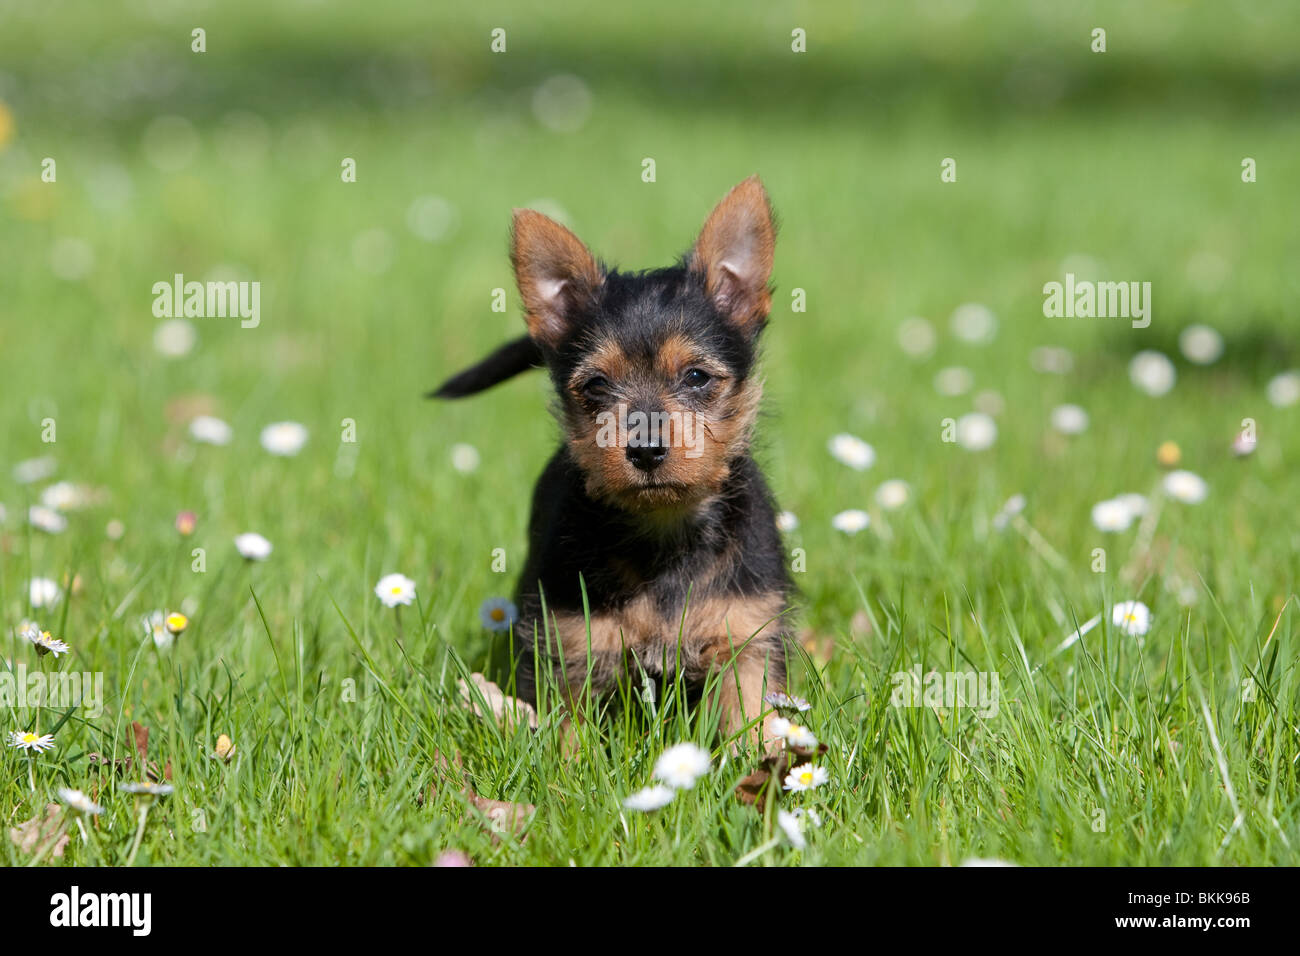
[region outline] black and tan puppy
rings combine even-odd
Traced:
[[[533,210],[514,211],[512,257],[529,333],[446,383],[434,395],[451,398],[475,393],[536,364],[547,368],[558,395],[557,412],[566,438],[537,483],[533,500],[528,561],[518,583],[516,645],[524,647],[518,672],[519,695],[534,698],[539,670],[551,669],[572,707],[589,677],[594,694],[604,693],[625,675],[679,676],[697,689],[714,673],[725,733],[736,737],[748,729],[768,741],[765,694],[785,690],[789,581],[768,489],[749,451],[762,389],[756,367],[758,340],[769,313],[775,230],[766,193],[756,176],[739,184],[714,208],[694,246],[675,267],[632,273],[607,268],[567,229]]]

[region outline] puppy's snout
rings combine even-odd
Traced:
[[[627,459],[639,470],[649,473],[654,471],[667,459],[668,449],[657,443],[652,445],[636,446],[629,446],[626,450]]]

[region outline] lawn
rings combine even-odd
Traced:
[[[1298,639],[1300,391],[1300,236],[1295,217],[1300,169],[1300,9],[1280,3],[983,3],[747,5],[745,15],[674,0],[643,10],[582,3],[482,4],[457,15],[425,3],[355,6],[282,0],[175,11],[160,3],[0,5],[0,343],[7,393],[0,405],[0,733],[54,734],[51,750],[0,746],[0,816],[7,832],[77,788],[104,807],[93,819],[62,808],[28,841],[0,838],[0,864],[426,865],[453,849],[480,865],[954,864],[985,857],[1025,864],[1296,864],[1300,831]],[[792,692],[807,698],[827,783],[752,807],[735,796],[757,755],[734,752],[673,693],[648,704],[630,687],[623,706],[582,727],[577,759],[566,758],[553,714],[537,728],[502,726],[462,707],[457,681],[500,664],[502,639],[479,621],[483,601],[511,594],[524,558],[530,488],[559,438],[541,373],[460,403],[429,403],[422,393],[524,328],[506,254],[511,207],[530,206],[564,220],[605,260],[636,269],[666,264],[687,249],[716,200],[750,173],[762,175],[780,220],[757,457],[795,527],[785,533],[799,591]],[[1078,279],[1151,283],[1151,322],[1044,315],[1044,284]],[[154,285],[174,277],[261,283],[258,319],[156,316]],[[710,751],[711,771],[659,811],[625,809],[667,747],[686,740]],[[996,676],[997,708],[947,700],[898,707],[899,672]],[[20,673],[102,674],[102,707],[36,705],[16,691]],[[272,455],[258,439],[267,425],[288,420],[308,430],[297,454]],[[1130,492],[1146,496],[1147,513],[1100,528],[1093,507]],[[147,775],[136,742],[148,728],[147,759],[175,790],[149,800],[122,787]],[[419,600],[395,612],[373,590],[390,571],[412,578]],[[141,622],[155,610],[183,611],[189,626],[167,647]],[[860,471],[829,452],[841,433],[870,444],[875,463]],[[32,619],[71,650],[41,657],[18,630]],[[1177,470],[1199,475],[1209,492],[1193,504],[1165,489]],[[189,427],[201,415],[230,424],[228,444],[196,442]],[[519,826],[492,828],[491,800],[528,807]],[[265,560],[245,560],[233,539],[252,531],[273,545]],[[806,809],[799,850],[778,823],[778,810]],[[1198,324],[1212,328],[1209,364],[1182,333]],[[1151,620],[1115,623],[1115,606],[1141,601]],[[59,598],[33,607],[30,580],[54,581]],[[1082,407],[1088,427],[1061,429],[1060,405]],[[832,524],[848,509],[870,516],[857,534]],[[989,448],[968,447],[989,419],[997,429]],[[1171,490],[1195,500],[1196,484],[1180,475]],[[879,488],[906,481],[903,503]],[[1233,454],[1243,426],[1258,440]]]

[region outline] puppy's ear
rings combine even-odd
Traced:
[[[603,278],[598,264],[585,245],[568,229],[536,211],[516,208],[513,214],[511,256],[517,284],[523,301],[529,335],[540,344],[555,347],[574,330],[584,309],[592,303]]]
[[[704,275],[707,291],[717,309],[746,332],[755,333],[761,328],[770,309],[769,280],[773,264],[775,228],[767,195],[757,176],[752,176],[734,187],[713,210],[705,223],[691,255],[691,267]]]

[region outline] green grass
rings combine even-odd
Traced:
[[[35,815],[62,785],[97,791],[106,809],[89,844],[76,832],[59,863],[125,863],[135,830],[134,805],[86,755],[128,756],[132,720],[150,727],[149,759],[170,764],[176,792],[153,806],[135,864],[425,864],[450,847],[483,864],[946,864],[977,856],[1034,864],[1294,864],[1300,836],[1296,594],[1299,409],[1271,406],[1264,385],[1299,362],[1296,197],[1300,173],[1295,10],[1281,4],[1099,4],[1049,16],[1042,4],[981,4],[964,18],[833,4],[739,18],[681,2],[638,13],[590,4],[483,7],[454,19],[423,3],[351,13],[345,5],[229,3],[184,15],[47,3],[40,17],[0,5],[0,97],[13,129],[0,122],[0,345],[5,371],[0,468],[0,666],[38,665],[9,629],[32,614],[73,648],[60,667],[105,674],[102,716],[1,707],[0,731],[58,727],[55,749],[33,761],[0,748],[0,816],[8,828]],[[508,734],[456,707],[456,678],[488,665],[494,642],[477,621],[483,598],[510,593],[523,562],[530,486],[557,439],[540,374],[465,403],[434,406],[418,396],[522,327],[505,253],[510,207],[549,200],[601,256],[629,267],[661,265],[685,249],[724,190],[753,171],[762,174],[781,219],[758,456],[807,556],[796,615],[815,640],[794,669],[832,784],[780,802],[822,815],[803,853],[772,845],[773,825],[731,794],[750,767],[673,698],[584,725],[578,759],[565,759],[556,726]],[[152,283],[220,269],[262,283],[262,325],[198,318],[194,353],[172,361],[153,350]],[[1101,278],[1153,282],[1154,322],[1043,318],[1041,288],[1080,254],[1101,262]],[[1169,439],[1212,490],[1200,506],[1165,503],[1151,536],[1101,534],[1088,519],[1094,502],[1157,485],[1156,445]],[[998,673],[999,713],[890,706],[892,673],[920,668]],[[666,746],[687,738],[711,747],[712,775],[653,815],[621,810]],[[25,511],[44,486],[16,483],[11,465],[44,454],[57,459],[56,477],[104,490],[56,536],[28,528]],[[578,132],[554,133],[533,118],[532,89],[559,72],[579,75],[593,94],[591,116]],[[1002,397],[997,445],[977,455],[940,441],[941,420],[966,413],[984,390]],[[481,796],[536,805],[525,839],[490,837],[458,792],[459,774]],[[188,165],[160,171],[141,143],[158,115],[188,117],[199,143]],[[1151,605],[1154,624],[1141,645],[1104,623],[1067,652],[1052,653],[1076,625],[1132,597]],[[1170,395],[1150,399],[1128,382],[1128,359],[1146,347],[1174,356],[1180,379]],[[457,227],[443,241],[423,242],[406,225],[410,203],[432,193],[455,205]],[[950,335],[947,317],[961,302],[986,302],[1000,320],[995,342],[975,347]],[[1181,359],[1176,336],[1193,321],[1214,325],[1227,341],[1223,359],[1203,369]],[[161,655],[139,626],[141,614],[188,603],[192,625]],[[992,517],[1013,493],[1027,495],[1026,519],[1064,560],[1060,567]],[[312,434],[300,456],[274,459],[257,445],[261,427],[289,418]],[[390,570],[415,578],[421,601],[397,620],[370,590]],[[71,236],[92,248],[94,268],[74,282],[51,272],[52,244]],[[926,315],[941,333],[933,356],[911,360],[897,346],[899,322]],[[861,435],[879,456],[863,474],[833,461],[825,444],[838,431]],[[53,611],[31,612],[25,582],[35,574],[79,583]],[[391,264],[379,274],[357,268],[354,238],[376,228],[391,239]],[[229,447],[192,446],[185,426],[202,409],[235,427]],[[1086,407],[1092,427],[1070,440],[1051,434],[1047,416],[1062,401]],[[1065,377],[1035,373],[1028,358],[1038,345],[1068,346],[1076,362]],[[254,529],[276,546],[265,564],[240,560],[231,538]],[[974,373],[972,394],[939,396],[933,375],[956,364]],[[885,478],[910,482],[910,504],[884,514],[871,501]],[[852,538],[830,529],[833,514],[857,506],[873,511],[872,528]],[[1237,461],[1227,447],[1245,417],[1258,422],[1258,453]],[[462,441],[480,449],[479,471],[454,471],[447,449]],[[229,765],[208,757],[223,732],[238,746]],[[199,514],[195,534],[182,539],[172,522],[186,508]],[[507,55],[486,52],[494,26],[508,29]],[[808,29],[809,53],[789,53],[791,27]],[[1109,53],[1087,51],[1095,25],[1107,26]],[[208,54],[188,52],[192,27],[208,30]],[[940,183],[942,158],[957,158],[958,182]],[[492,289],[509,289],[509,312],[491,312]],[[1259,182],[1240,182],[1244,156],[1258,160]],[[358,182],[340,182],[342,158],[357,159]],[[57,183],[38,180],[45,156],[57,159]],[[0,864],[29,860],[3,838]],[[641,182],[642,158],[656,159],[657,182]],[[794,288],[807,290],[807,312],[790,311]]]

